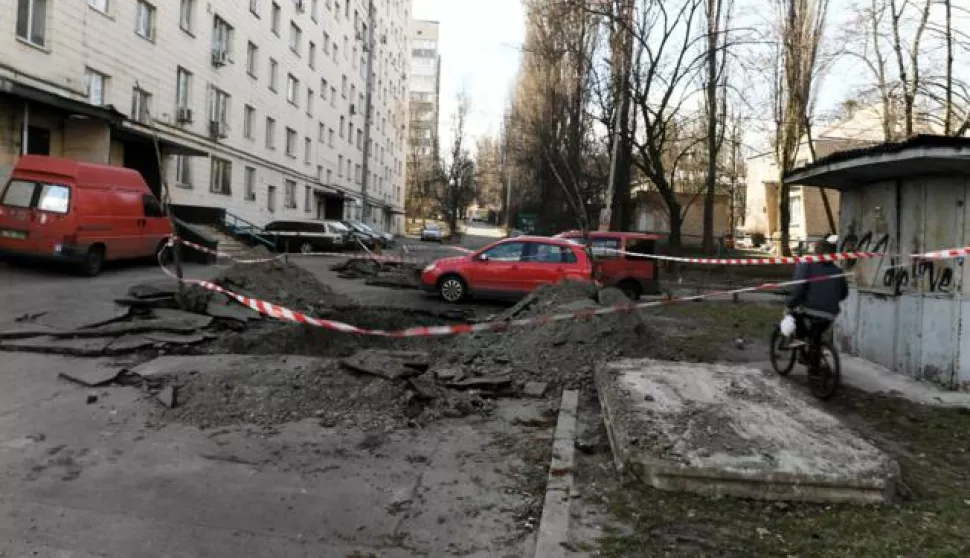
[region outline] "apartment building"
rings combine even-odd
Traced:
[[[408,33],[411,10],[408,0],[13,0],[0,6],[0,50],[0,180],[22,153],[42,153],[130,167],[141,171],[155,192],[160,192],[163,178],[170,187],[175,212],[196,217],[229,213],[258,225],[278,219],[360,218],[385,230],[402,230],[407,126]]]
[[[410,57],[411,71],[409,104],[410,116],[409,150],[408,157],[438,157],[438,139],[441,60],[438,47],[439,33],[439,23],[435,21],[415,20],[411,24],[411,53]]]

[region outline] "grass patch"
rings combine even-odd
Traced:
[[[902,476],[897,503],[882,506],[828,505],[753,501],[730,498],[709,498],[690,494],[656,491],[634,483],[612,491],[608,496],[609,509],[614,517],[629,528],[608,532],[599,542],[602,556],[615,558],[639,556],[798,556],[825,557],[966,556],[970,554],[970,414],[965,409],[939,409],[920,406],[896,398],[868,395],[848,389],[827,405],[831,411],[900,462]]]
[[[660,307],[644,313],[644,320],[650,325],[652,315],[657,317],[652,323],[660,338],[651,352],[651,356],[658,359],[697,362],[714,362],[732,359],[725,349],[733,345],[735,339],[764,339],[766,343],[774,326],[780,321],[783,311],[780,305],[768,304],[720,302],[686,303]]]

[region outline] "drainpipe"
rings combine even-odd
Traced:
[[[27,155],[29,134],[28,130],[29,124],[29,101],[25,100],[24,101],[23,121],[21,143],[21,155]]]

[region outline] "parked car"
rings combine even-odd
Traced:
[[[341,223],[334,221],[321,221],[281,220],[269,223],[263,229],[263,234],[275,241],[276,249],[280,251],[307,253],[322,251],[341,250],[347,247],[350,241],[350,231]]]
[[[509,231],[507,235],[507,238],[513,238],[521,236],[523,236],[523,231],[516,229],[512,229],[514,230]]]
[[[521,236],[513,239],[503,239],[469,255],[437,260],[423,269],[421,275],[421,283],[424,290],[438,293],[445,301],[454,303],[469,297],[519,298],[541,285],[557,282],[564,279],[590,280],[592,276],[592,265],[583,249],[579,244],[563,239]]]
[[[628,254],[656,254],[656,241],[661,237],[647,234],[626,232],[592,231],[589,235],[594,262],[594,277],[606,286],[614,286],[620,289],[632,300],[637,300],[644,294],[655,294],[659,292],[658,269],[655,260]],[[563,238],[582,245],[585,241],[582,231],[569,231],[556,235],[556,238]]]
[[[373,249],[380,242],[380,238],[371,230],[362,223],[355,221],[346,220],[341,222],[344,226],[348,228],[351,234],[351,243],[355,245],[362,244],[369,249]]]
[[[420,237],[421,241],[430,241],[443,242],[443,232],[440,225],[436,223],[427,223],[422,230]]]
[[[84,275],[95,276],[100,272],[105,261],[140,258],[153,256],[166,245],[172,234],[171,224],[158,200],[139,173],[131,169],[38,155],[25,155],[19,159],[0,195],[0,254],[13,257],[56,260],[74,263]]]
[[[374,226],[368,225],[361,223],[362,225],[378,237],[382,247],[388,247],[392,246],[395,242],[396,238],[393,234],[376,229]]]

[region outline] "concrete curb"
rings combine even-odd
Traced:
[[[549,472],[544,503],[536,541],[535,558],[560,558],[565,552],[563,545],[567,540],[570,515],[569,509],[571,494],[574,483],[573,471],[575,451],[575,438],[577,426],[578,390],[564,390],[561,403],[554,437],[552,457]]]

